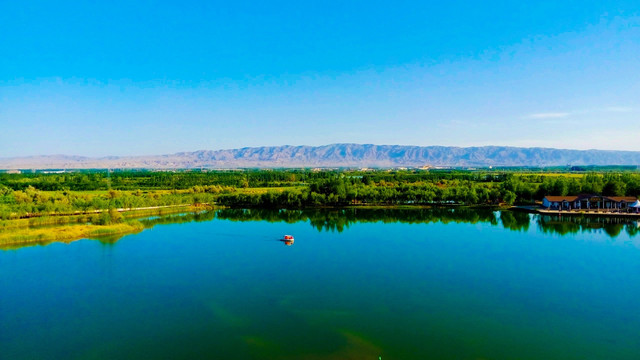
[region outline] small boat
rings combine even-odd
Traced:
[[[294,237],[290,235],[284,235],[283,239],[279,240],[282,241],[287,246],[291,246],[294,242]]]

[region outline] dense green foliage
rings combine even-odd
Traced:
[[[436,182],[442,180],[456,180],[478,182],[501,182],[507,177],[506,173],[496,173],[461,171],[378,171],[374,172],[348,171],[278,170],[246,170],[244,171],[193,171],[171,172],[135,171],[118,171],[74,172],[57,174],[41,173],[32,173],[14,174],[0,173],[0,185],[16,190],[24,190],[29,186],[46,191],[55,191],[70,190],[75,191],[114,190],[181,190],[198,186],[219,185],[239,188],[254,187],[272,187],[293,186],[341,177],[348,177],[361,180],[366,183],[383,181],[389,183],[405,182],[409,183],[428,182]]]
[[[440,170],[436,171],[349,171],[327,170],[323,171],[301,170],[246,170],[242,171],[195,171],[173,172],[132,171],[112,172],[103,171],[54,174],[37,173],[21,174],[0,174],[0,219],[22,217],[35,214],[89,212],[102,209],[129,208],[206,203],[237,207],[294,208],[357,205],[431,205],[444,204],[489,205],[521,203],[532,203],[547,195],[576,195],[582,193],[640,196],[640,174],[635,172],[569,173]]]
[[[37,173],[11,174],[0,174],[0,186],[5,186],[15,190],[24,190],[30,186],[46,191],[57,191],[70,190],[75,191],[114,190],[182,190],[191,188],[195,186],[207,186],[212,185],[236,187],[266,187],[295,186],[308,179],[313,179],[317,173],[306,171],[287,170],[279,171],[257,171],[211,171],[207,172],[195,171],[169,172],[141,171],[112,171],[74,172],[57,174]]]
[[[583,193],[598,194],[614,196],[640,196],[640,175],[632,173],[608,173],[602,174],[590,173],[578,177],[558,176],[549,176],[545,174],[490,174],[463,172],[439,173],[378,173],[356,176],[345,173],[337,174],[333,177],[314,179],[308,186],[298,190],[292,189],[279,193],[251,194],[229,193],[218,198],[220,204],[238,207],[300,207],[328,205],[333,206],[368,204],[398,205],[403,204],[421,205],[448,204],[487,205],[523,203],[533,203],[547,195],[577,195]]]
[[[635,173],[606,173],[602,174],[594,173],[588,173],[579,177],[532,175],[524,175],[518,176],[510,175],[505,182],[500,185],[504,188],[514,192],[520,201],[531,200],[538,200],[547,195],[577,195],[582,193],[603,195],[610,196],[640,196],[640,175]]]
[[[199,193],[193,190],[180,192],[174,191],[165,193],[161,192],[144,192],[140,191],[128,192],[113,190],[102,192],[43,191],[30,186],[24,190],[7,190],[0,194],[0,220],[29,216],[35,214],[58,214],[89,213],[106,209],[124,209],[193,204],[214,203],[218,193],[225,190],[215,188],[206,193],[204,189]]]
[[[441,180],[434,182],[414,182],[399,180],[390,181],[382,180],[377,182],[366,177],[360,178],[336,177],[332,179],[324,179],[318,180],[301,189],[286,190],[282,192],[269,192],[262,194],[253,194],[233,193],[221,195],[217,202],[223,205],[238,207],[290,207],[297,208],[313,206],[336,206],[372,204],[391,205],[401,205],[466,204],[497,204],[505,197],[499,188],[489,183],[474,182],[467,180]]]

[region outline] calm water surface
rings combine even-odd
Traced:
[[[148,358],[183,359],[206,358],[231,359],[557,359],[640,359],[640,238],[637,224],[625,220],[549,218],[509,212],[440,209],[432,210],[365,210],[297,212],[223,211],[180,220],[150,219],[148,230],[113,241],[82,240],[68,244],[59,243],[0,251],[0,359],[125,359]],[[289,246],[278,240],[285,234],[295,235],[295,242]]]

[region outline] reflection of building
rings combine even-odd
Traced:
[[[548,209],[559,210],[606,210],[627,209],[638,200],[636,197],[630,196],[605,196],[589,194],[582,194],[575,196],[545,196],[543,199],[543,207]]]

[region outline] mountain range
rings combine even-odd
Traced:
[[[196,168],[244,168],[323,167],[404,167],[441,166],[464,167],[507,166],[534,166],[538,167],[572,165],[640,165],[640,151],[584,150],[577,150],[546,148],[530,148],[499,146],[466,147],[353,144],[332,144],[321,146],[289,146],[247,147],[238,149],[220,150],[205,150],[164,155],[91,157],[59,155],[50,155],[6,158],[0,158],[0,169],[84,169],[113,168],[183,169]]]

